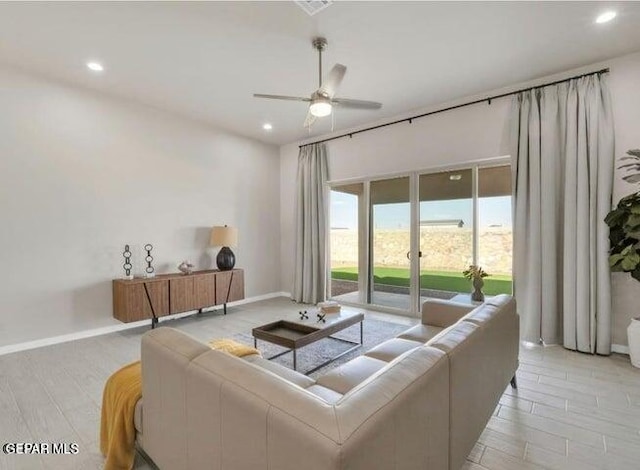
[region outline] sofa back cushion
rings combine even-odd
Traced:
[[[188,366],[186,407],[189,425],[188,434],[188,469],[262,468],[325,470],[368,470],[372,468],[422,468],[445,469],[448,464],[448,416],[449,382],[447,357],[443,352],[433,348],[421,347],[400,357],[351,390],[334,404],[260,367],[216,351],[206,352]]]
[[[403,354],[347,393],[335,405],[337,423],[343,444],[341,452],[342,468],[351,470],[388,469],[448,469],[449,410],[449,370],[446,355],[435,348],[422,346]]]
[[[188,468],[195,470],[206,468],[211,470],[255,468],[275,468],[285,470],[293,470],[303,466],[312,470],[320,470],[337,468],[339,449],[336,443],[339,439],[333,406],[301,387],[257,365],[217,351],[210,351],[194,360],[188,367],[186,412],[189,423],[188,434]]]
[[[454,324],[472,310],[474,309],[474,305],[463,304],[441,299],[427,299],[422,305],[422,324],[434,326],[444,329]]]
[[[426,344],[446,352],[449,360],[450,376],[450,469],[462,468],[466,458],[485,427],[510,379],[515,373],[518,363],[518,317],[515,311],[515,306],[510,297],[506,296],[492,303],[486,303],[476,308],[459,322]]]

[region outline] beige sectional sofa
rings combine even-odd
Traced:
[[[314,380],[256,355],[239,358],[211,349],[206,345],[174,329],[160,328],[147,332],[142,339],[143,398],[136,410],[135,422],[139,447],[163,470],[244,470],[263,469],[286,470],[459,469],[481,433],[518,366],[519,322],[514,300],[508,296],[496,296],[477,308],[441,301],[428,301],[423,305],[422,323]]]

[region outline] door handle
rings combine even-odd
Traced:
[[[406,255],[408,260],[412,259],[410,257],[410,253],[412,252],[408,251]],[[418,257],[421,258],[423,256],[422,251],[419,251],[418,253]]]

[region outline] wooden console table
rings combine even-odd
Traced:
[[[113,280],[113,317],[123,322],[129,322],[150,319],[152,328],[157,324],[159,317],[193,310],[201,312],[204,308],[218,305],[222,305],[226,316],[226,303],[244,299],[244,272],[241,268],[226,271],[214,270],[197,271],[187,275],[179,273],[158,275],[152,278],[138,278],[131,280],[119,279]]]

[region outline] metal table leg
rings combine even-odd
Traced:
[[[143,285],[147,299],[148,300],[152,316],[151,321],[151,328],[154,329],[158,323],[158,318],[155,312],[155,311],[146,282]]]

